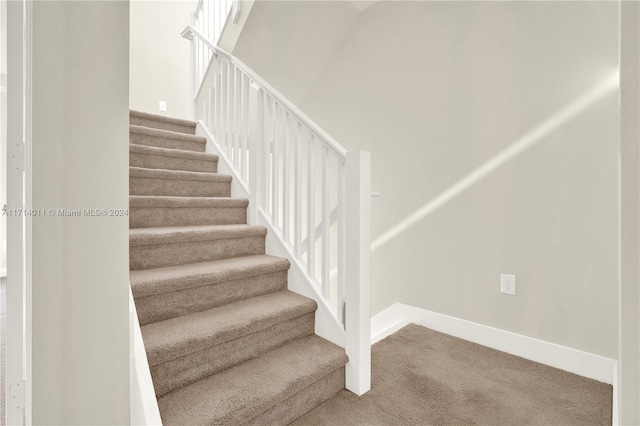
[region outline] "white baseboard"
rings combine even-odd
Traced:
[[[418,324],[434,330],[543,364],[564,370],[585,377],[609,384],[614,384],[614,376],[615,360],[548,342],[476,323],[399,303],[397,303],[373,317],[371,325],[372,343],[375,343],[393,333],[408,323]]]
[[[7,275],[7,268],[0,268],[0,277],[6,277]]]

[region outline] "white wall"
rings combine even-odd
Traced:
[[[128,245],[128,217],[59,217],[48,216],[33,218],[32,282],[33,424],[129,424]],[[33,98],[32,199],[34,209],[128,209],[128,144],[129,2],[83,2],[33,2]]]
[[[190,73],[190,43],[179,35],[190,22],[190,15],[195,9],[197,2],[193,0],[173,1],[147,1],[135,0],[130,2],[130,107],[135,110],[179,118],[189,119]],[[167,102],[167,112],[159,111],[160,100]]]
[[[543,137],[523,140],[532,142],[528,149],[518,150],[525,134],[561,118],[560,111],[602,83],[617,67],[617,15],[615,3],[572,2],[378,2],[361,13],[302,104],[302,109],[349,149],[371,150],[373,162],[373,190],[382,192],[382,197],[373,201],[372,314],[376,314],[396,301],[609,357],[616,358],[617,274],[616,242],[617,92],[613,87],[569,121],[555,123]],[[499,293],[499,273],[517,274],[518,294],[514,297]],[[499,159],[495,167],[467,180],[462,180],[489,161]],[[513,149],[512,156],[499,157]]]

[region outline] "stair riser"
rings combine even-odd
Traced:
[[[157,396],[162,396],[174,390],[253,358],[289,343],[314,333],[314,313],[310,313],[303,316],[277,324],[261,331],[200,351],[151,367],[151,372]]]
[[[139,298],[135,299],[140,324],[143,325],[196,312],[255,297],[281,291],[287,289],[287,270],[273,273],[218,283],[211,285],[204,284],[200,286],[178,291]]]
[[[130,143],[163,148],[185,150],[199,152],[205,152],[205,144],[200,142],[180,140],[160,137],[156,136],[136,133],[130,133]]]
[[[171,157],[134,153],[130,153],[130,166],[153,169],[160,169],[186,171],[216,173],[217,171],[217,161],[203,161],[191,159]]]
[[[203,181],[189,180],[163,179],[139,177],[131,176],[129,180],[130,191],[130,195],[165,196],[206,197],[229,197],[231,190],[231,183],[223,181]]]
[[[345,368],[343,367],[326,376],[289,398],[273,407],[244,424],[245,426],[272,425],[278,424],[285,425],[290,423],[312,410],[345,388]]]
[[[236,224],[246,224],[246,207],[130,207],[130,228],[166,227],[173,226],[219,225]]]
[[[188,134],[195,134],[195,128],[168,123],[147,119],[136,117],[130,117],[130,124],[140,126],[177,132]]]
[[[134,270],[155,268],[224,259],[261,254],[265,254],[265,241],[264,236],[260,236],[225,239],[167,244],[130,246],[130,269]]]

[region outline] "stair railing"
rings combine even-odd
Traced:
[[[239,12],[239,0],[199,0],[195,10],[192,14],[191,19],[191,25],[199,31],[204,36],[206,40],[210,40],[217,44],[227,21],[230,15],[233,22],[236,22]],[[191,91],[192,99],[195,99],[201,87],[213,54],[212,50],[208,48],[202,39],[198,38],[194,40],[191,53],[192,69],[192,84]]]
[[[217,46],[197,28],[190,24],[182,33],[183,37],[206,46],[211,53],[210,73],[215,71],[213,86],[207,88],[204,109],[201,113],[202,122],[212,135],[218,149],[228,161],[249,196],[249,223],[256,224],[264,220],[287,248],[291,259],[305,272],[306,280],[343,328],[345,337],[345,349],[349,359],[346,369],[346,388],[359,395],[370,390],[370,173],[370,153],[362,151],[348,152],[293,104],[240,60]]]

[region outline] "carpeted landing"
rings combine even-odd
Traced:
[[[612,386],[530,361],[415,325],[410,324],[372,347],[372,390],[360,398],[347,391],[342,391],[296,421],[294,425],[495,425],[611,425]]]

